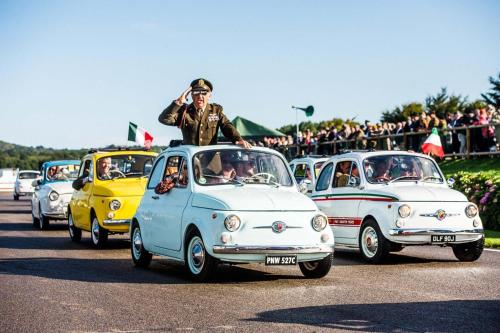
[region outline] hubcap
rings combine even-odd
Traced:
[[[318,262],[304,262],[303,265],[307,270],[311,271],[315,270],[318,266]]]
[[[190,270],[194,274],[199,274],[203,268],[205,259],[205,252],[203,242],[200,237],[196,236],[191,239],[189,244],[188,251],[188,262]]]
[[[94,243],[97,244],[99,240],[99,226],[98,222],[96,218],[95,217],[92,223],[92,238]]]
[[[140,230],[138,227],[134,229],[132,245],[133,254],[136,259],[139,259],[141,255],[142,249],[142,239],[140,231]]]
[[[378,248],[378,237],[376,231],[373,227],[369,226],[364,229],[364,230],[362,234],[362,248],[363,252],[366,256],[370,258],[376,255]]]

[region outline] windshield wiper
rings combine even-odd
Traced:
[[[386,183],[389,184],[402,179],[413,179],[420,180],[420,177],[418,176],[402,176],[395,178],[391,180],[388,182]]]
[[[427,176],[423,178],[423,181],[430,180],[437,180],[441,182],[442,182],[442,181],[441,177],[429,176]]]

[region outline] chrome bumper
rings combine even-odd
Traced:
[[[484,235],[484,229],[467,229],[463,230],[443,229],[433,229],[411,228],[395,228],[389,230],[389,235],[394,236],[414,236],[447,235],[459,235],[472,236],[476,236],[480,234]]]
[[[293,254],[305,254],[328,253],[333,253],[333,247],[328,245],[310,246],[231,246],[233,245],[223,246],[215,245],[212,249],[214,253],[219,254]]]
[[[116,220],[108,219],[103,221],[103,225],[108,226],[117,226],[126,225],[130,225],[131,221],[131,219],[118,219]]]

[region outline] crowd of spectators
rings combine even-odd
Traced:
[[[476,109],[464,114],[457,112],[453,114],[447,113],[444,118],[439,118],[435,112],[425,113],[409,117],[404,121],[393,123],[385,122],[374,124],[367,121],[363,124],[342,124],[340,129],[334,128],[323,128],[314,133],[310,130],[299,132],[298,140],[290,135],[286,137],[266,137],[261,141],[255,144],[268,147],[283,151],[299,142],[302,153],[332,154],[341,149],[366,149],[389,150],[412,150],[420,153],[422,144],[428,136],[429,131],[434,128],[438,129],[444,151],[448,154],[465,154],[467,146],[465,126],[480,125],[491,125],[480,128],[473,128],[469,131],[471,152],[489,152],[497,150],[497,142],[494,123],[500,122],[498,112],[491,108],[489,109]]]

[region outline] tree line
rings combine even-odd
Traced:
[[[451,94],[448,93],[447,88],[442,88],[437,94],[428,96],[423,102],[412,102],[403,104],[387,110],[383,111],[380,120],[381,123],[397,123],[403,121],[412,116],[419,116],[423,113],[430,113],[435,112],[436,116],[441,119],[445,118],[447,114],[453,114],[457,112],[465,114],[472,110],[485,108],[489,105],[493,106],[498,112],[500,109],[500,73],[495,77],[489,77],[489,82],[491,85],[490,90],[480,96],[483,98],[469,102],[466,96]],[[320,130],[334,127],[340,130],[344,123],[350,126],[360,124],[354,119],[350,119],[332,118],[334,119],[324,121],[316,122],[307,121],[299,123],[299,130],[302,132],[309,130],[314,133],[318,133]],[[296,124],[289,124],[276,129],[288,135],[294,135],[296,128]]]

